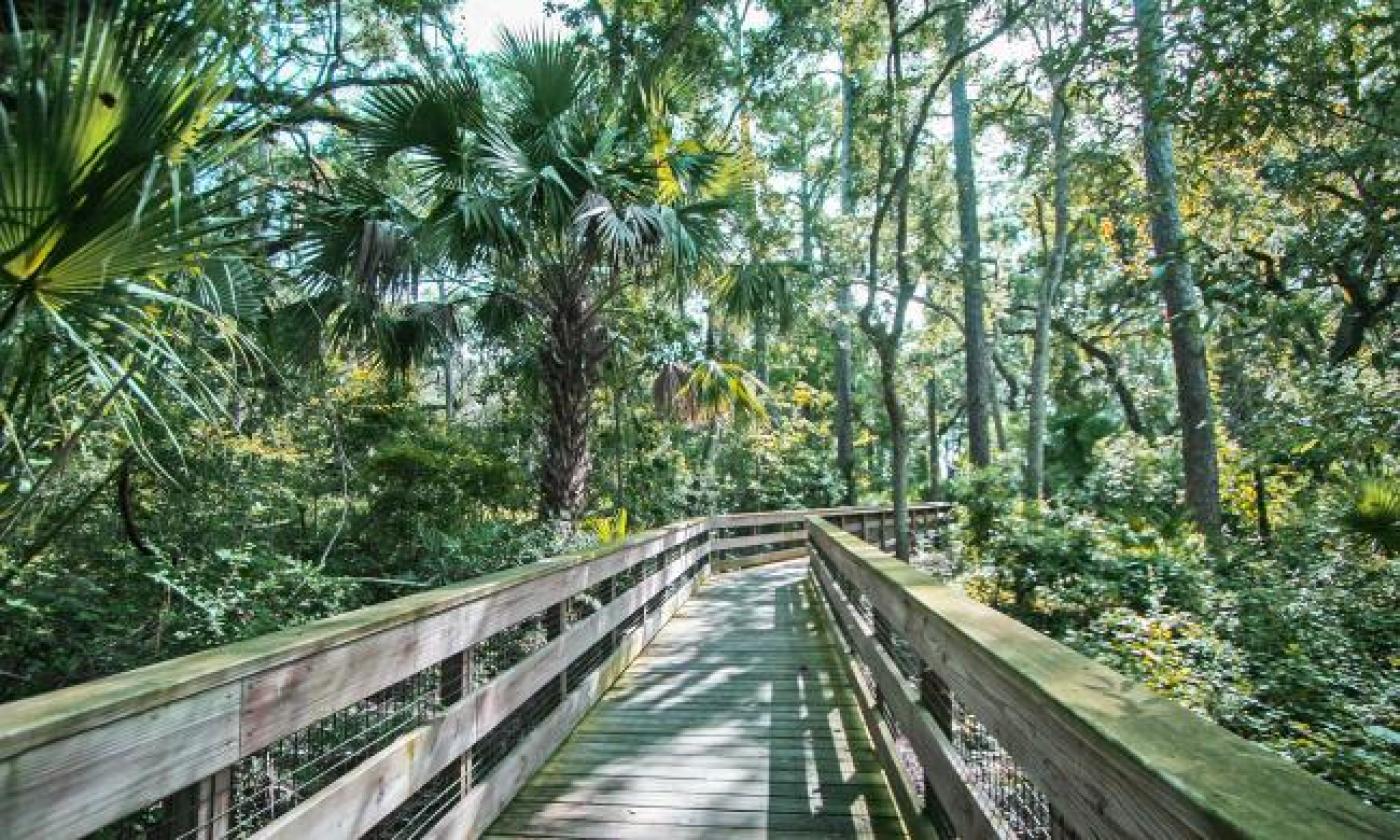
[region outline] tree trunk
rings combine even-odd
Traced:
[[[967,425],[969,452],[973,465],[982,467],[991,464],[991,442],[989,432],[990,408],[988,404],[990,369],[984,314],[985,307],[982,274],[970,102],[968,98],[966,72],[960,67],[952,77],[951,88],[954,158],[961,251],[961,273],[964,296]],[[954,54],[963,49],[965,9],[954,3],[945,32],[949,53]]]
[[[444,420],[449,425],[453,419],[454,401],[453,363],[456,353],[455,343],[449,342],[450,346],[444,355],[443,362],[444,408]],[[438,279],[438,301],[440,305],[446,301],[445,284],[443,278]]]
[[[541,465],[541,517],[559,523],[562,531],[571,533],[586,505],[591,462],[588,437],[599,365],[606,348],[605,338],[583,295],[571,295],[550,314],[548,337],[540,355],[541,374],[549,409],[545,430],[545,450]]]
[[[1145,174],[1151,209],[1151,234],[1169,320],[1181,427],[1187,505],[1200,530],[1211,540],[1220,535],[1221,515],[1214,415],[1202,329],[1197,315],[1201,304],[1183,248],[1183,237],[1177,196],[1171,120],[1166,108],[1163,21],[1159,0],[1134,0],[1139,84],[1142,98]]]
[[[843,283],[838,292],[838,318],[835,331],[836,339],[836,353],[835,368],[837,464],[842,486],[842,503],[846,505],[857,504],[857,491],[855,475],[856,456],[854,451],[852,365],[851,303],[849,286]]]
[[[898,393],[896,377],[897,369],[896,348],[893,342],[879,349],[882,396],[890,425],[890,467],[892,498],[896,535],[895,554],[898,559],[909,562],[911,553],[911,545],[908,516],[908,478],[909,444],[905,411]]]
[[[1262,466],[1255,466],[1253,470],[1253,480],[1255,492],[1255,502],[1257,526],[1257,532],[1262,542],[1270,544],[1272,537],[1272,528],[1268,508],[1268,495],[1266,475]]]
[[[849,280],[844,277],[838,280],[837,301],[838,316],[835,326],[836,350],[835,369],[837,464],[842,486],[842,504],[856,505],[855,456],[853,445],[852,361],[852,334],[850,322],[853,308]],[[850,217],[854,212],[854,204],[852,154],[854,89],[852,79],[846,71],[843,53],[841,79],[842,103],[841,182],[841,203],[843,215]]]
[[[621,388],[613,390],[613,413],[615,460],[615,477],[614,500],[615,512],[626,509],[625,490],[626,492],[625,473],[626,452],[624,444],[622,416],[623,417],[625,395]]]
[[[1047,258],[1046,269],[1038,294],[1029,397],[1029,422],[1025,492],[1029,498],[1038,499],[1044,496],[1044,447],[1047,413],[1047,388],[1054,303],[1063,276],[1068,245],[1068,203],[1069,159],[1066,131],[1067,111],[1063,80],[1054,84],[1050,125],[1053,148],[1053,187],[1054,223],[1053,244]]]
[[[153,557],[157,554],[142,534],[137,522],[133,497],[133,469],[135,458],[131,453],[127,453],[120,462],[117,478],[116,491],[116,500],[124,534],[131,545],[140,554],[147,557]]]
[[[926,382],[926,405],[929,434],[928,448],[929,466],[929,483],[927,501],[942,501],[942,470],[940,446],[941,432],[939,425],[937,380],[931,376]]]
[[[995,436],[996,450],[1004,453],[1008,448],[1007,436],[1003,419],[1002,406],[999,396],[995,378],[989,376],[987,380],[987,386],[989,390],[987,401],[991,413],[992,425]]]
[[[760,382],[767,386],[769,377],[768,364],[768,333],[769,329],[765,313],[760,312],[755,315],[753,321],[753,332],[755,363],[755,375]]]

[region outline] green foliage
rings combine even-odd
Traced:
[[[215,387],[249,351],[238,338],[238,316],[257,309],[233,304],[229,292],[250,286],[241,268],[228,262],[239,257],[242,191],[234,180],[212,169],[239,148],[237,126],[218,119],[215,112],[225,95],[233,43],[219,36],[225,16],[224,4],[200,0],[182,4],[130,0],[100,5],[49,37],[7,32],[5,73],[0,80],[0,204],[7,209],[0,220],[0,482],[0,506],[8,509],[62,468],[66,453],[97,421],[111,419],[138,451],[145,448],[142,420],[162,422],[171,402],[211,414],[219,411]]]
[[[1166,58],[1186,259],[1198,281],[1217,428],[1225,534],[1207,548],[1184,515],[1177,387],[1143,180],[1142,138],[1122,109],[1137,102],[1130,41],[1109,10],[1038,0],[988,49],[958,67],[978,91],[974,125],[1002,138],[975,169],[985,206],[986,300],[999,463],[967,470],[964,312],[946,143],[926,131],[902,169],[898,129],[945,95],[920,68],[944,66],[940,14],[872,3],[550,2],[571,33],[496,37],[448,2],[122,0],[108,3],[18,3],[0,49],[0,639],[0,699],[19,697],[715,511],[833,505],[843,496],[835,462],[837,357],[848,361],[856,487],[864,503],[891,499],[892,434],[905,427],[915,482],[957,469],[946,489],[960,506],[951,544],[968,592],[1374,802],[1400,809],[1400,568],[1397,228],[1395,18],[1379,0],[1278,3],[1214,0],[1168,14]],[[1069,252],[1052,317],[1045,501],[1021,498],[1031,337],[1050,231],[1049,75],[1069,67]],[[852,297],[888,324],[902,275],[914,293],[899,341],[847,341]],[[590,526],[570,542],[541,520],[561,509]],[[990,7],[968,19],[971,30],[1001,22]],[[901,32],[902,62],[890,61],[888,32]],[[904,413],[886,411],[887,384]]]
[[[1343,522],[1358,533],[1371,537],[1379,545],[1392,554],[1400,553],[1400,479],[1378,477],[1363,480],[1357,485],[1351,504],[1344,517]]]
[[[1392,561],[1362,562],[1374,537],[1370,531],[1330,525],[1355,511],[1355,497],[1339,490],[1286,520],[1270,544],[1240,542],[1215,558],[1183,524],[1163,520],[1179,510],[1166,495],[1153,501],[1157,454],[1137,448],[1147,459],[1121,457],[1109,442],[1083,496],[1070,493],[1046,507],[1014,497],[1015,481],[998,469],[963,474],[952,488],[961,502],[957,540],[965,544],[963,586],[971,594],[1240,733],[1284,753],[1323,776],[1392,809],[1400,800],[1393,700],[1400,660],[1400,568]]]
[[[607,545],[625,538],[628,532],[628,521],[627,510],[623,507],[614,516],[596,517],[585,520],[585,526],[596,535],[598,542],[602,545]]]

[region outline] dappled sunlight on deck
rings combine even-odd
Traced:
[[[831,638],[824,631],[806,588],[807,562],[801,559],[718,576],[678,613],[492,828],[492,836],[615,837],[758,836],[903,837],[904,829]]]

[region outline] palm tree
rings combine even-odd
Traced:
[[[781,260],[751,261],[738,266],[719,278],[713,291],[714,300],[725,314],[749,323],[752,329],[754,345],[754,371],[759,381],[766,384],[768,380],[767,358],[769,327],[775,324],[780,332],[786,332],[795,321],[801,295],[795,287],[795,280],[808,272],[807,264]]]
[[[217,165],[240,146],[236,134],[217,121],[232,44],[218,0],[174,4],[152,0],[123,0],[102,4],[71,4],[54,31],[20,31],[21,17],[11,0],[5,47],[8,59],[0,90],[0,311],[0,499],[21,492],[27,500],[59,468],[82,434],[99,421],[113,417],[139,451],[142,420],[162,422],[155,392],[171,394],[202,413],[219,404],[213,389],[248,348],[239,346],[237,319],[260,308],[247,270],[237,261],[240,190],[216,177]]]
[[[445,283],[437,282],[437,299],[425,299],[419,294],[429,275],[442,279],[442,268],[424,254],[425,217],[394,194],[384,181],[359,173],[348,173],[336,179],[329,193],[314,192],[303,197],[304,210],[291,263],[299,275],[301,296],[281,306],[274,314],[280,328],[269,344],[286,362],[320,364],[326,348],[379,365],[391,375],[401,375],[451,351],[461,334],[461,294],[445,292]]]
[[[590,470],[589,435],[595,394],[612,341],[606,314],[625,289],[667,280],[685,283],[720,250],[720,221],[743,187],[740,167],[713,143],[688,133],[659,93],[646,90],[625,98],[609,87],[587,53],[574,44],[548,35],[506,36],[492,65],[496,78],[489,97],[471,74],[464,71],[370,94],[364,108],[362,132],[369,163],[397,162],[426,188],[425,249],[464,270],[479,270],[488,276],[491,319],[514,318],[535,349],[535,362],[548,407],[542,425],[544,448],[539,470],[541,515],[571,527],[585,508]]]

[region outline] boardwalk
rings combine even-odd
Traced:
[[[804,581],[808,562],[802,560],[717,576],[690,601],[611,689],[544,769],[524,788],[491,830],[494,837],[641,838],[727,837],[905,837],[902,824],[830,638],[820,624]]]

